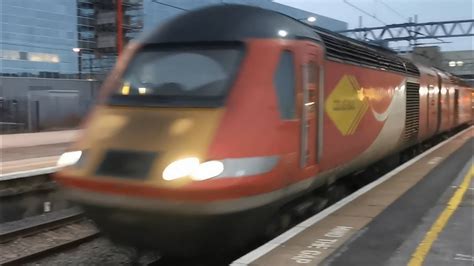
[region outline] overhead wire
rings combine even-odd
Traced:
[[[343,2],[352,7],[374,19],[386,26],[388,24],[378,18],[377,16],[366,11],[351,3],[347,0],[343,0]]]
[[[382,0],[375,0],[380,3],[395,14],[397,15],[405,20],[408,18],[406,17],[396,10],[390,6]]]
[[[151,2],[165,6],[173,8],[184,11],[188,11],[190,10],[186,9],[180,7],[165,3],[161,2],[157,0],[152,0]]]
[[[351,3],[347,0],[343,0],[344,3],[365,14],[381,23],[385,26],[389,25],[388,24],[380,19],[374,14],[370,14],[370,13],[355,5]],[[376,0],[394,13],[401,17],[401,18],[406,19],[406,17],[404,16],[396,10],[381,0]],[[407,30],[417,35],[419,35],[428,36],[428,35],[415,30]],[[444,40],[436,37],[432,37],[440,42],[441,43],[449,43]]]

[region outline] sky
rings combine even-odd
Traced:
[[[453,20],[473,19],[474,15],[474,7],[473,0],[274,0],[276,2],[312,12],[347,22],[350,28],[359,28],[359,16],[363,16],[362,21],[364,27],[383,26],[382,22],[390,24],[407,22],[410,17],[418,16],[418,22],[446,21]],[[444,41],[448,41],[453,43],[440,45],[442,50],[474,50],[474,37],[459,37],[457,38],[443,38]],[[346,1],[353,5],[378,18],[378,20],[368,15],[363,13],[345,2]],[[407,42],[393,43],[397,46],[406,46]],[[436,40],[421,40],[421,42],[436,42]]]

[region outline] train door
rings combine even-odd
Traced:
[[[440,133],[442,128],[442,115],[443,111],[442,106],[442,101],[441,92],[444,85],[443,82],[442,78],[438,73],[438,90],[436,91],[437,97],[437,126],[436,133]]]
[[[427,120],[429,125],[428,126],[429,135],[431,136],[435,134],[437,132],[439,125],[439,120],[438,113],[439,115],[438,105],[439,91],[440,89],[438,84],[434,84],[438,81],[433,81],[433,83],[428,86],[428,92],[427,96],[428,100],[428,118]]]
[[[318,46],[308,45],[305,47],[301,62],[301,84],[302,91],[301,104],[297,105],[301,107],[301,132],[300,165],[302,169],[314,168],[318,161],[318,146],[321,145],[318,140],[318,135],[319,105],[319,82],[321,59]]]
[[[458,126],[459,124],[459,100],[459,87],[455,89],[454,94],[454,126]]]

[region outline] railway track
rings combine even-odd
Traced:
[[[76,247],[79,245],[97,238],[100,234],[92,222],[83,218],[80,212],[42,223],[34,224],[6,232],[0,235],[0,265],[19,265],[52,255],[58,252]]]
[[[45,231],[54,229],[60,227],[64,226],[71,223],[77,222],[83,219],[83,214],[81,210],[75,209],[67,210],[62,214],[43,221],[37,221],[33,220],[24,224],[23,226],[17,226],[13,228],[3,228],[0,231],[0,244],[15,240],[15,239],[32,235]]]

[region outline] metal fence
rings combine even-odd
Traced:
[[[26,100],[7,100],[0,97],[0,134],[24,132],[27,131],[28,119],[28,104]]]
[[[0,99],[0,134],[6,134],[32,132],[36,132],[48,130],[67,129],[75,128],[79,126],[83,118],[91,107],[92,102],[82,102],[80,107],[77,112],[66,112],[56,109],[50,104],[38,100],[32,101],[25,99]],[[54,116],[50,114],[54,112]]]
[[[101,82],[99,81],[56,79],[26,78],[6,77],[0,77],[0,134],[27,132],[34,132],[48,130],[55,130],[76,128],[95,102]]]

